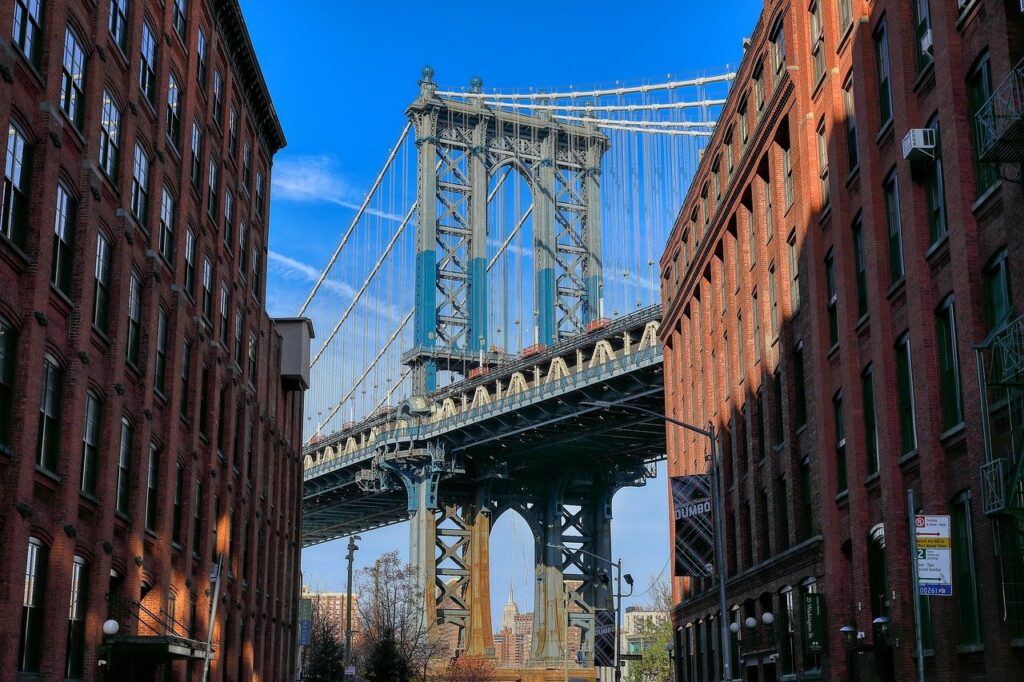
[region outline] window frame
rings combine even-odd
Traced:
[[[122,117],[122,112],[116,100],[108,89],[104,89],[101,101],[100,133],[99,137],[100,143],[99,154],[97,158],[99,167],[111,181],[116,183],[116,176],[119,169],[120,133]]]
[[[83,413],[84,423],[82,437],[81,469],[80,474],[80,492],[93,497],[96,493],[96,469],[99,458],[100,440],[100,432],[102,417],[102,401],[96,393],[90,390],[86,392],[85,404]]]
[[[87,61],[82,41],[74,27],[69,23],[66,27],[62,61],[60,107],[63,112],[75,128],[81,130],[84,116],[85,81]]]
[[[74,266],[75,225],[77,214],[77,204],[71,192],[63,181],[58,181],[56,191],[56,209],[55,213],[50,282],[57,290],[67,295],[71,295],[71,282]]]

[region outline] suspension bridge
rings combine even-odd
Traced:
[[[418,565],[426,590],[426,617],[452,630],[460,652],[494,656],[488,577],[488,540],[491,524],[508,509],[521,514],[533,532],[536,581],[531,666],[541,680],[545,669],[562,669],[566,654],[566,620],[580,632],[581,667],[593,667],[595,620],[612,600],[603,559],[611,560],[611,500],[617,489],[644,484],[665,452],[665,425],[635,412],[598,410],[590,402],[632,403],[661,411],[663,400],[662,348],[659,339],[659,256],[734,75],[729,70],[590,89],[487,91],[478,77],[467,88],[442,88],[426,66],[402,133],[297,314],[311,318],[322,339],[311,357],[306,426],[303,543],[307,546],[409,519],[411,559]]]

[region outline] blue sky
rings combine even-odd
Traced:
[[[483,77],[486,88],[541,88],[607,86],[618,80],[656,79],[737,64],[742,56],[741,41],[753,28],[762,4],[751,0],[722,3],[695,2],[688,0],[635,2],[532,0],[510,3],[451,1],[442,4],[309,0],[284,5],[278,0],[241,0],[251,35],[289,144],[276,158],[271,203],[270,267],[267,304],[271,315],[293,315],[309,291],[312,277],[323,266],[406,121],[403,111],[416,95],[421,66],[432,64],[440,84],[462,86],[475,74]],[[667,478],[662,464],[658,478],[644,488],[620,491],[614,502],[613,553],[638,580],[638,592],[645,592],[650,578],[668,570]],[[525,524],[509,515],[499,521],[492,537],[492,599],[497,621],[511,580],[521,609],[532,608],[532,558]],[[338,541],[303,551],[303,570],[307,583],[326,589],[344,589],[344,541]],[[356,566],[364,566],[391,548],[407,553],[408,527],[401,525],[364,534]]]

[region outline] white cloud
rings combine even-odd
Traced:
[[[273,176],[273,195],[275,199],[306,203],[329,203],[356,211],[361,205],[364,194],[352,187],[337,168],[336,162],[328,156],[283,156],[275,160]],[[365,214],[400,222],[405,216],[368,207]]]

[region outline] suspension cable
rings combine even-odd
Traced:
[[[407,122],[381,170],[352,220],[348,228],[327,264],[318,278],[312,290],[298,311],[298,316],[302,316],[320,288],[326,279],[328,274],[351,236],[402,145],[405,138],[412,126],[412,120]]]
[[[436,94],[443,97],[455,97],[521,100],[548,99],[573,99],[583,97],[597,97],[632,94],[699,86],[704,84],[735,80],[736,73],[731,71],[724,74],[700,77],[686,80],[670,81],[663,83],[605,89],[598,89],[587,91],[573,91],[553,93],[504,93],[494,92],[490,93],[457,91],[437,91]]]

